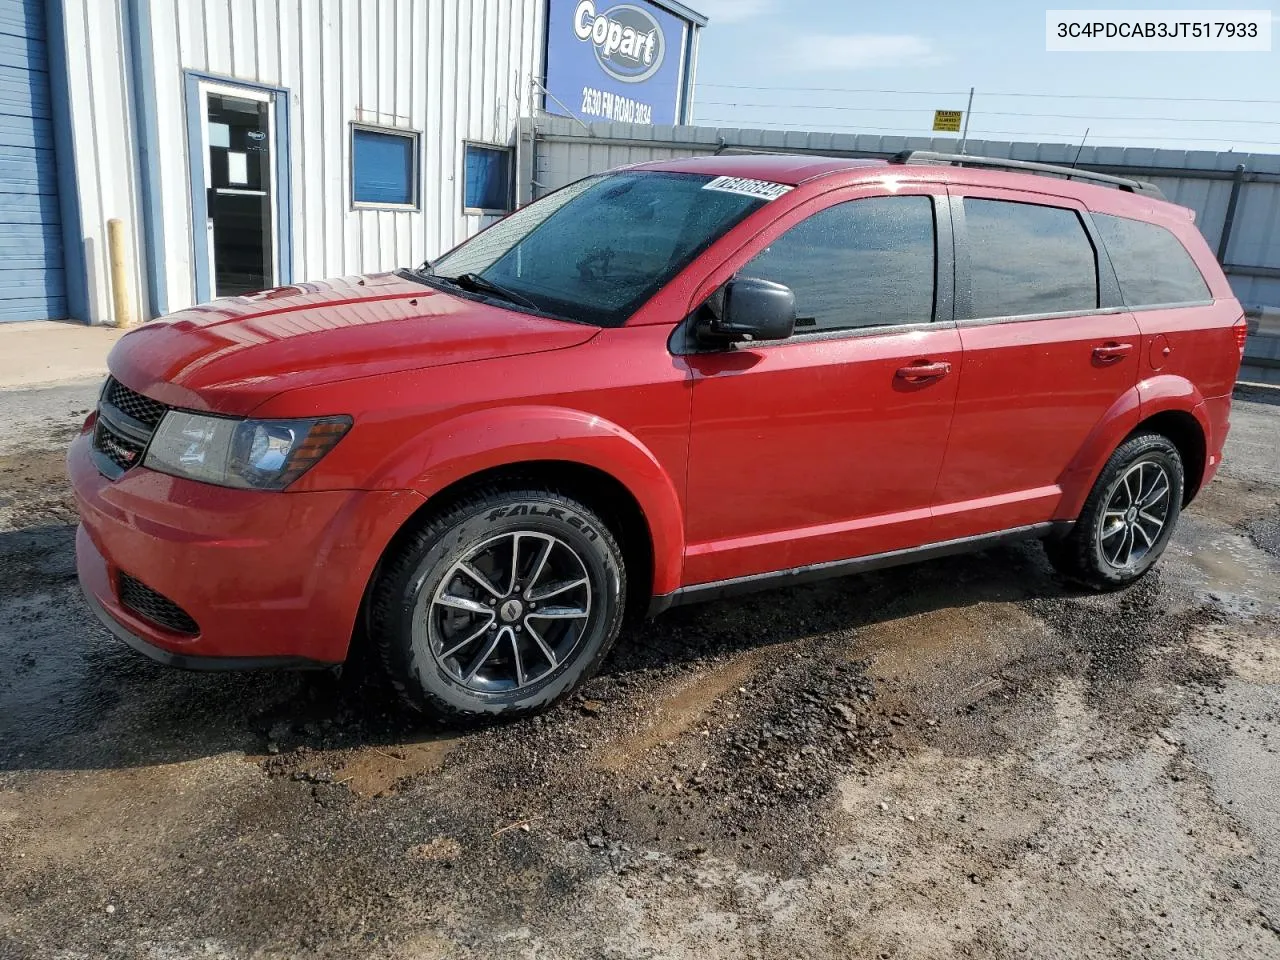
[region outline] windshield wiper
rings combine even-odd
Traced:
[[[496,284],[474,272],[467,272],[452,278],[440,278],[468,291],[486,293],[527,307],[542,312],[542,307],[532,300],[516,292]]]

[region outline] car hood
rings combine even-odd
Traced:
[[[281,287],[248,296],[220,299],[146,323],[122,337],[107,359],[112,374],[129,388],[174,406],[245,416],[267,399],[288,389],[356,378],[567,348],[589,340],[599,328],[520,313],[445,293],[397,274],[387,273]]]

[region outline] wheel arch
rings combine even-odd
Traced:
[[[1183,507],[1189,505],[1200,490],[1205,472],[1207,453],[1207,442],[1205,426],[1191,411],[1173,408],[1160,411],[1145,418],[1130,432],[1129,437],[1151,431],[1164,436],[1177,448],[1183,463],[1184,475]]]
[[[481,487],[516,488],[530,487],[552,489],[578,500],[598,514],[618,540],[628,572],[629,591],[628,612],[646,610],[652,592],[655,575],[654,543],[648,520],[639,501],[624,483],[602,469],[576,461],[543,459],[510,462],[479,470],[457,479],[435,492],[405,522],[387,545],[371,578],[371,584],[375,581],[384,563],[427,518],[464,498],[471,492]]]
[[[1093,429],[1060,479],[1059,484],[1063,492],[1054,520],[1074,521],[1078,517],[1093,486],[1109,458],[1141,419],[1142,396],[1136,385],[1120,396]]]
[[[1072,520],[1078,516],[1093,486],[1113,452],[1135,433],[1150,429],[1162,433],[1177,447],[1183,460],[1185,473],[1184,506],[1190,503],[1201,487],[1205,475],[1208,443],[1211,430],[1200,391],[1183,377],[1167,375],[1149,378],[1122,394],[1099,421],[1062,477],[1060,484],[1064,493],[1055,519]]]
[[[679,586],[684,552],[684,515],[676,483],[656,455],[631,433],[600,416],[570,409],[530,405],[479,410],[441,422],[401,446],[396,456],[377,471],[376,485],[416,491],[426,501],[400,528],[383,550],[382,558],[388,557],[427,514],[442,509],[477,486],[487,484],[549,485],[587,504],[607,522],[623,548],[634,602],[646,605],[653,593],[669,593]],[[374,583],[383,565],[381,559],[370,576]]]
[[[1165,436],[1178,448],[1184,467],[1184,487],[1183,506],[1188,505],[1199,491],[1206,473],[1206,463],[1212,429],[1205,409],[1204,398],[1196,384],[1181,375],[1163,374],[1147,378],[1138,385],[1142,400],[1139,421],[1130,433],[1146,430],[1158,432]]]

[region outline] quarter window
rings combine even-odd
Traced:
[[[1211,294],[1195,262],[1180,241],[1168,230],[1155,224],[1110,215],[1094,214],[1093,219],[1114,267],[1125,303],[1130,307],[1203,301],[1211,299]]]
[[[1086,311],[1099,307],[1096,254],[1078,214],[1072,210],[1031,204],[966,197],[963,202],[971,283],[971,317],[983,318]]]
[[[769,280],[787,285],[796,295],[798,329],[834,330],[931,321],[933,313],[936,254],[933,202],[929,196],[901,196],[862,199],[844,202],[814,214],[779,237],[740,271],[740,275]]]

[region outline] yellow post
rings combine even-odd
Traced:
[[[122,328],[130,326],[132,322],[132,315],[127,286],[126,241],[124,226],[122,220],[114,218],[108,221],[108,246],[115,327]]]

